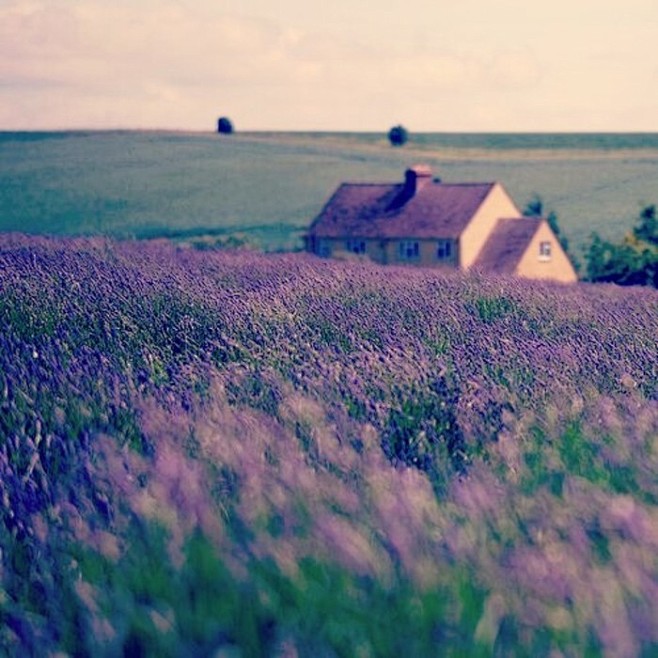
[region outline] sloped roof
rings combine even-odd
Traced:
[[[309,229],[309,235],[320,237],[339,238],[347,236],[365,238],[457,238],[466,227],[496,183],[470,183],[448,184],[431,181],[421,186],[411,195],[406,184],[363,184],[345,183],[340,185]]]
[[[519,218],[499,219],[494,229],[487,240],[474,263],[473,268],[496,274],[513,274],[521,259],[544,219],[535,217],[521,217]]]

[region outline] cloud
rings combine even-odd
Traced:
[[[487,72],[487,77],[489,85],[507,90],[524,90],[537,84],[541,78],[541,67],[532,53],[527,50],[514,50],[499,53],[495,56]]]
[[[153,111],[151,122],[183,120],[182,109],[189,110],[194,103],[207,103],[222,87],[283,80],[287,72],[285,51],[288,35],[264,23],[202,10],[188,11],[173,3],[132,6],[95,1],[75,3],[15,0],[0,6],[0,82],[5,108],[0,111],[0,120],[12,123],[12,111],[33,121],[47,105],[49,114],[60,112],[60,121],[76,115],[84,123],[84,112],[93,114],[91,122],[106,121],[113,107],[119,122],[130,119],[129,114],[141,106],[138,115],[145,118]]]
[[[211,128],[218,113],[231,115],[238,128],[378,129],[392,117],[413,117],[428,130],[437,111],[450,116],[454,127],[473,112],[475,103],[486,104],[491,117],[510,91],[529,91],[543,82],[543,68],[530,47],[487,45],[438,46],[430,40],[398,42],[349,31],[256,18],[221,10],[215,2],[175,0],[113,0],[0,0],[0,127],[152,127]]]

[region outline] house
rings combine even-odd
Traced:
[[[305,237],[306,250],[323,257],[356,254],[382,264],[406,264],[429,267],[440,266],[542,279],[570,282],[577,281],[576,272],[546,220],[541,218],[524,217],[500,183],[445,183],[433,178],[431,170],[422,164],[406,170],[404,182],[389,184],[341,183],[312,224]]]

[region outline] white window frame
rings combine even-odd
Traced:
[[[404,240],[399,242],[398,249],[398,256],[401,261],[415,261],[420,259],[420,243],[416,240]]]
[[[446,239],[439,239],[437,242],[436,254],[437,260],[442,261],[447,261],[452,260],[453,256],[453,249],[452,240]]]
[[[541,241],[539,244],[539,261],[544,262],[550,261],[552,258],[552,241]]]

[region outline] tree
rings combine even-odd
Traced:
[[[392,146],[403,146],[407,142],[409,137],[408,132],[404,126],[400,125],[396,125],[390,129],[388,134],[388,138]]]
[[[590,282],[611,282],[620,285],[646,285],[658,288],[658,222],[656,216],[656,206],[650,205],[641,210],[635,227],[626,234],[620,243],[615,243],[602,239],[597,233],[593,233],[586,253],[587,265],[587,277]]]
[[[230,119],[226,117],[219,117],[217,124],[217,132],[221,134],[231,134],[235,131],[232,123]]]
[[[651,205],[646,207],[640,212],[639,219],[639,225],[633,229],[633,233],[636,238],[654,245],[658,246],[658,220],[656,216],[656,205]]]

